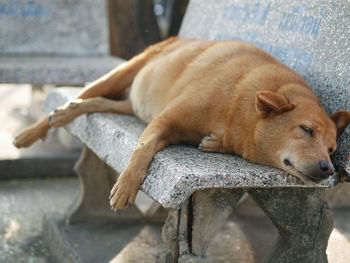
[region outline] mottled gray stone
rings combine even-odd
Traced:
[[[163,226],[162,231],[162,239],[166,245],[167,251],[164,251],[160,254],[156,256],[155,255],[155,259],[159,258],[161,260],[173,262],[173,258],[178,258],[179,254],[179,238],[178,232],[180,220],[179,215],[180,217],[180,211],[178,210],[173,209],[169,209],[168,215]],[[156,259],[155,262],[157,261]]]
[[[202,191],[198,191],[194,193],[191,199],[192,203],[192,215],[191,253],[194,255],[204,258],[208,247],[214,237],[224,224],[236,205],[243,195],[245,193],[240,189],[207,189]]]
[[[338,110],[350,110],[350,37],[349,30],[350,18],[349,14],[350,6],[349,1],[345,0],[337,1],[324,1],[320,0],[306,1],[296,1],[272,0],[264,2],[258,1],[228,0],[219,1],[199,0],[191,0],[186,13],[180,32],[180,36],[186,38],[217,39],[236,39],[250,42],[274,55],[287,65],[303,76],[321,100],[326,112],[330,114]],[[348,127],[339,139],[339,147],[333,159],[336,168],[344,173],[350,174],[350,127]]]
[[[241,198],[244,192],[240,189],[207,189],[205,190],[196,192],[184,202],[182,204],[180,210],[176,211],[173,210],[169,211],[168,217],[163,227],[163,233],[162,237],[168,249],[171,253],[171,257],[176,261],[185,263],[208,262],[206,256],[206,252],[212,240],[224,224],[231,213],[233,209]],[[161,254],[170,257],[166,253]]]
[[[40,56],[28,55],[14,56],[0,54],[0,82],[5,83],[29,83],[38,85],[47,84],[81,85],[87,82],[93,81],[111,70],[115,67],[124,62],[122,59],[110,56],[87,56],[83,57],[65,56]]]
[[[254,188],[247,191],[255,200],[276,227],[279,235],[275,245],[262,262],[271,263],[275,262],[292,263],[306,262],[311,263],[327,262],[326,250],[329,237],[333,228],[333,222],[331,213],[327,205],[324,201],[324,189],[320,188]],[[208,262],[206,255],[207,248],[228,217],[243,194],[242,189],[209,189],[202,191],[197,191],[183,203],[178,211],[170,211],[168,218],[163,227],[163,239],[174,260],[182,263]],[[163,252],[163,258],[169,258],[170,254]]]
[[[283,187],[331,187],[337,183],[335,178],[330,178],[321,185],[306,184],[297,178],[277,169],[247,162],[237,156],[233,155],[210,153],[204,153],[193,147],[182,145],[168,147],[155,155],[148,171],[148,175],[141,186],[141,190],[166,208],[179,208],[182,202],[194,192],[200,190],[208,188],[245,188],[264,187],[268,188]],[[146,125],[135,117],[116,114],[93,113],[81,116],[66,126],[67,130],[74,135],[95,152],[98,157],[112,167],[115,171],[120,172],[125,168],[137,143],[138,139]],[[52,111],[58,106],[73,98],[80,89],[68,88],[63,88],[51,92],[43,106],[48,111]]]
[[[324,194],[325,190],[321,188],[310,188],[306,189],[298,188],[279,188],[275,189],[252,189],[248,191],[259,206],[271,220],[278,230],[279,237],[274,247],[264,260],[263,263],[297,263],[301,262],[316,263],[324,263],[328,262],[326,251],[329,237],[333,229],[333,223],[332,214],[328,206],[324,201]]]
[[[73,0],[34,0],[30,1],[24,0],[0,0],[0,53],[13,54],[45,54],[68,55],[78,55],[82,56],[91,55],[107,55],[109,52],[109,42],[106,6],[106,1],[84,0],[85,1]]]

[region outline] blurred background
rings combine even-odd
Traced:
[[[50,90],[66,86],[81,87],[99,77],[152,44],[173,35],[177,35],[189,0],[110,0],[106,1],[84,0],[0,0],[0,251],[0,263],[41,262],[57,262],[48,249],[43,239],[42,224],[44,215],[50,212],[63,213],[69,206],[80,187],[73,167],[80,154],[81,144],[62,129],[52,130],[46,140],[38,142],[28,149],[17,149],[11,144],[15,134],[41,117],[44,113],[41,106]],[[272,245],[277,233],[272,224],[250,198],[246,197],[240,204],[230,220],[218,235],[209,249],[210,255],[218,262],[258,262],[265,256],[264,252]],[[350,236],[349,213],[350,188],[344,184],[342,188],[328,191],[327,197],[333,210],[336,227],[331,235],[328,252],[329,263],[349,263]],[[160,244],[160,226],[156,230],[149,228],[131,230],[119,238],[130,241],[129,235],[135,235],[123,252],[130,261],[118,260],[114,262],[151,262],[149,257]],[[231,258],[224,258],[225,253]]]

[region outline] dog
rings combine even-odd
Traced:
[[[335,172],[329,156],[337,149],[336,139],[350,121],[350,112],[340,110],[329,117],[316,96],[302,77],[267,53],[251,44],[235,40],[217,41],[190,39],[173,37],[149,47],[144,51],[84,88],[74,100],[60,107],[20,133],[14,140],[15,147],[28,147],[37,140],[45,137],[49,128],[64,126],[83,113],[101,112],[118,113],[135,115],[148,124],[140,138],[128,164],[111,190],[110,203],[113,210],[123,209],[134,203],[139,187],[146,175],[148,167],[155,153],[171,144],[185,143],[199,146],[200,150],[207,152],[234,153],[249,161],[278,168],[309,182],[318,183]]]

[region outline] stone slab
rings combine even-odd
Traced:
[[[42,84],[81,85],[87,82],[93,81],[109,71],[123,62],[125,61],[119,57],[105,56],[75,57],[69,56],[39,56],[29,55],[17,56],[1,55],[0,53],[0,82],[5,83],[29,83],[38,85]]]
[[[97,55],[105,55],[109,53],[109,39],[106,1],[84,0],[85,1],[75,0],[0,0],[0,53],[11,54],[39,54],[74,55],[86,56]]]
[[[148,175],[141,187],[146,194],[166,208],[179,208],[182,202],[195,191],[208,188],[230,188],[303,187],[331,187],[337,183],[336,176],[329,179],[321,185],[306,184],[297,178],[277,169],[247,162],[237,156],[233,155],[210,153],[204,153],[193,147],[182,145],[168,147],[155,155],[148,171]],[[76,119],[66,127],[69,132],[80,139],[83,143],[95,152],[97,156],[119,173],[125,168],[137,143],[138,139],[146,125],[135,117],[116,114],[93,113],[88,115],[83,115]],[[72,88],[63,88],[50,93],[43,107],[48,111],[52,111],[58,106],[73,98],[80,89]]]
[[[350,4],[348,0],[332,1],[314,0],[310,1],[302,0],[295,1],[271,0],[263,2],[259,1],[229,0],[218,1],[202,0],[191,0],[185,14],[179,35],[185,38],[218,39],[236,39],[250,42],[274,55],[287,65],[303,76],[321,100],[326,110],[330,114],[338,110],[350,110],[350,36],[349,32],[350,16]],[[350,175],[350,127],[348,127],[339,139],[339,148],[333,159],[335,167]]]

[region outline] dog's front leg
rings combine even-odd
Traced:
[[[177,142],[177,137],[173,130],[172,125],[159,116],[158,118],[150,122],[140,138],[137,146],[133,152],[131,159],[124,171],[120,175],[116,183],[111,190],[110,199],[110,205],[113,210],[123,209],[134,203],[138,191],[141,184],[147,173],[148,167],[155,153],[156,153],[168,145],[173,144]]]
[[[200,143],[198,147],[201,151],[208,152],[214,152],[225,153],[229,153],[229,151],[223,147],[223,140],[222,136],[218,136],[213,133],[209,134],[209,135],[202,138]]]

